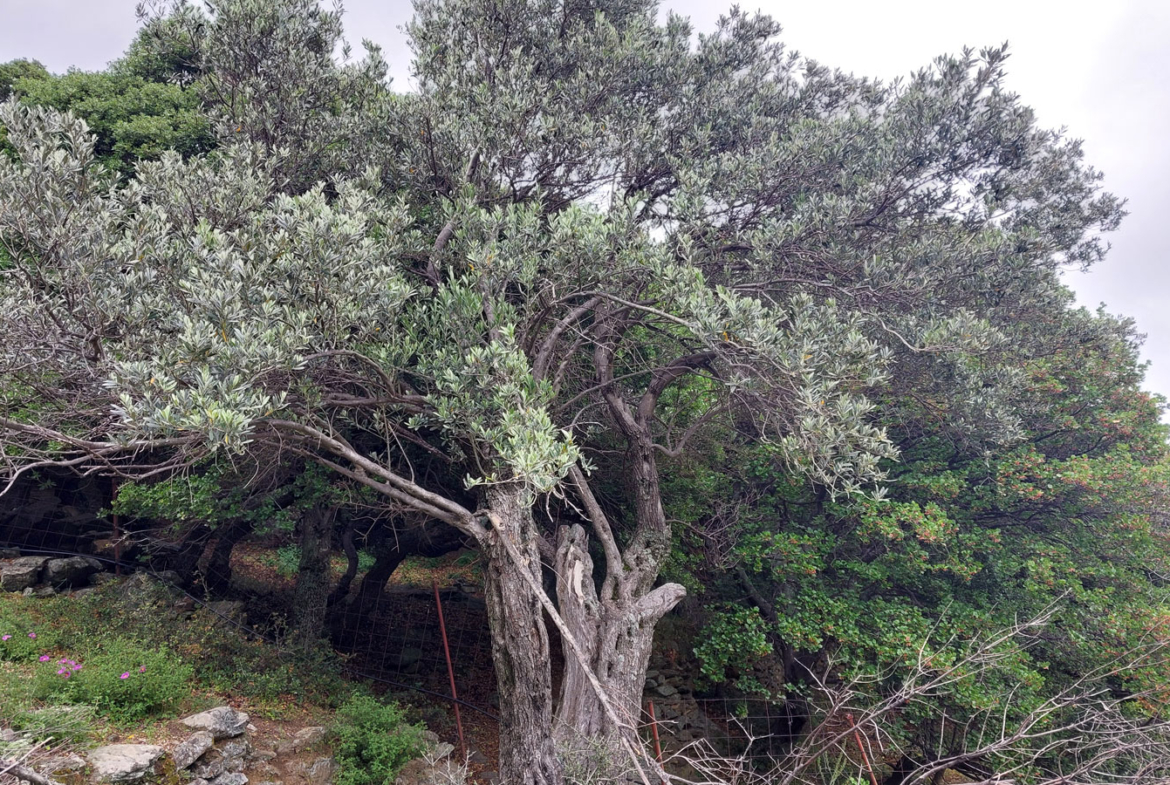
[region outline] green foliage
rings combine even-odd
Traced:
[[[336,736],[335,755],[341,769],[337,779],[338,785],[391,785],[402,766],[422,752],[425,744],[420,727],[405,723],[403,711],[395,704],[385,704],[370,696],[356,695],[341,706],[336,715],[333,731]]]
[[[0,65],[0,101],[5,100],[15,91],[17,83],[23,80],[45,80],[51,77],[42,64],[34,60],[16,59]]]
[[[26,599],[11,595],[0,601],[0,661],[21,662],[31,661],[47,652],[53,651],[59,640],[58,632],[50,626],[38,623],[28,607],[30,604]]]
[[[178,85],[148,81],[140,77],[114,71],[94,73],[72,71],[62,76],[41,75],[23,78],[14,83],[14,88],[25,104],[68,110],[84,120],[95,137],[94,152],[99,161],[125,174],[131,173],[137,161],[158,159],[164,151],[173,150],[186,156],[207,152],[213,145],[209,122],[201,110],[198,96],[191,90]]]
[[[188,695],[192,668],[180,660],[175,653],[165,648],[154,648],[130,638],[115,637],[104,640],[100,647],[84,658],[53,657],[39,665],[35,678],[39,697],[63,696],[74,702],[93,706],[105,716],[119,722],[132,722],[171,708]]]

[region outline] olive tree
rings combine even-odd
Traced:
[[[0,113],[17,157],[0,162],[0,247],[5,255],[0,308],[0,436],[8,479],[49,465],[143,477],[216,456],[235,461],[259,446],[310,460],[379,493],[388,505],[452,525],[486,554],[486,599],[501,703],[501,776],[509,783],[560,783],[565,757],[603,748],[636,756],[641,691],[656,622],[684,597],[682,586],[658,581],[673,535],[663,506],[662,474],[704,428],[728,423],[834,494],[880,493],[881,461],[897,455],[870,412],[893,374],[914,373],[973,439],[1014,439],[1016,375],[999,360],[1005,338],[986,310],[1051,299],[1061,264],[1096,262],[1120,213],[1072,142],[1034,127],[1032,114],[1000,86],[1004,51],[967,52],[888,85],[845,76],[785,52],[771,19],[734,12],[698,41],[678,16],[658,24],[653,2],[612,0],[586,5],[550,0],[419,0],[410,30],[419,92],[400,96],[377,84],[377,67],[361,79],[334,75],[318,39],[323,15],[309,0],[229,0],[204,18],[183,4],[166,27],[204,36],[207,111],[220,121],[220,148],[206,157],[163,156],[118,185],[94,159],[85,123],[53,111],[6,104]],[[629,481],[622,500],[602,502],[590,483],[592,465],[622,460]],[[557,624],[567,652],[561,697],[553,700],[546,611]],[[263,103],[275,73],[299,112]],[[556,605],[540,589],[542,563],[556,571]],[[273,7],[280,36],[252,21]],[[227,72],[241,111],[222,103]],[[248,49],[249,30],[274,45]]]

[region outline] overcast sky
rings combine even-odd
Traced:
[[[1162,272],[1170,214],[1170,28],[1170,0],[1117,0],[1091,3],[1066,0],[836,0],[744,0],[743,8],[767,12],[783,23],[785,44],[827,65],[868,76],[892,78],[925,65],[938,54],[1010,41],[1012,54],[1007,85],[1035,108],[1043,125],[1066,128],[1084,140],[1088,161],[1106,174],[1106,188],[1128,199],[1130,215],[1111,239],[1114,247],[1107,261],[1088,274],[1070,273],[1068,279],[1082,303],[1094,308],[1103,301],[1111,312],[1132,316],[1148,338],[1144,354],[1152,363],[1146,387],[1170,397],[1170,273]],[[0,0],[0,63],[20,56],[38,59],[55,73],[74,67],[97,70],[124,51],[135,31],[134,0]],[[367,38],[383,46],[399,90],[409,86],[409,56],[400,28],[412,13],[409,0],[347,0],[346,35],[356,45]],[[690,17],[699,31],[709,30],[726,5],[708,0],[672,0],[663,6]]]

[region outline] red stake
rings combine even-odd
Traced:
[[[855,725],[852,713],[846,713],[846,717],[853,731],[855,741],[861,754],[869,775],[872,785],[877,785],[877,781],[869,761],[868,756],[862,743],[860,735]]]
[[[457,728],[461,751],[466,761],[467,755],[467,749],[464,739],[453,668],[448,643],[441,601],[436,578],[431,578],[435,597],[449,678]]]
[[[656,756],[658,762],[661,768],[663,762],[662,758],[662,754],[657,726],[653,701],[648,701],[648,708],[651,721],[651,727]],[[664,781],[662,785],[667,785]]]

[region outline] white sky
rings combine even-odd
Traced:
[[[1144,354],[1152,363],[1146,387],[1170,397],[1170,275],[1161,269],[1167,241],[1162,227],[1170,225],[1170,146],[1164,140],[1170,121],[1170,0],[1117,0],[1091,3],[1080,0],[853,0],[745,0],[742,7],[771,14],[786,27],[782,38],[788,46],[827,65],[887,80],[927,64],[935,55],[1009,41],[1012,49],[1007,85],[1035,108],[1043,125],[1068,127],[1072,135],[1084,139],[1087,160],[1106,174],[1106,188],[1128,199],[1130,215],[1111,239],[1114,248],[1106,262],[1086,275],[1071,272],[1069,278],[1082,303],[1093,307],[1104,301],[1109,311],[1134,317],[1148,339]],[[0,63],[18,57],[36,58],[57,73],[71,66],[94,71],[121,54],[135,33],[134,0],[0,0]],[[399,28],[411,15],[409,0],[347,0],[346,31],[355,48],[364,37],[383,45],[399,90],[407,86],[410,56]],[[690,17],[699,30],[709,30],[727,4],[700,0],[667,0],[663,6]]]

